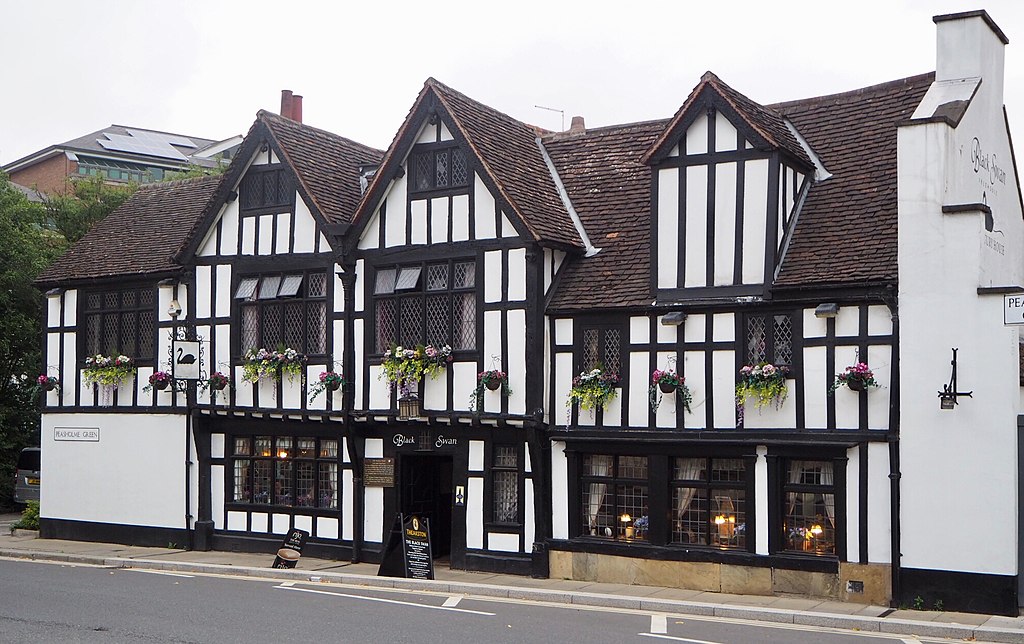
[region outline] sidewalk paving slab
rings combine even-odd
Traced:
[[[520,577],[513,575],[454,570],[442,566],[435,569],[436,580],[418,580],[376,576],[377,564],[344,562],[304,557],[296,569],[270,569],[274,554],[194,551],[48,539],[0,534],[0,557],[124,568],[141,568],[173,572],[223,575],[293,581],[314,581],[368,588],[422,590],[436,593],[517,599],[584,606],[594,606],[663,613],[676,616],[697,615],[906,635],[1024,644],[1024,618],[938,611],[891,610],[885,607],[804,597],[740,595],[662,587]]]

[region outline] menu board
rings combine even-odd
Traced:
[[[300,557],[303,548],[310,533],[300,529],[293,529],[288,532],[279,549],[272,568],[295,568]]]
[[[406,517],[399,513],[396,518],[382,555],[378,576],[388,576],[421,579],[434,579],[431,543],[428,519],[417,515]]]

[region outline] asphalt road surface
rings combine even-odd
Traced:
[[[366,644],[379,642],[464,644],[537,642],[558,643],[689,642],[695,644],[757,643],[802,644],[863,644],[929,641],[942,641],[806,627],[602,608],[588,608],[501,599],[326,584],[237,577],[186,574],[0,559],[0,642],[348,642]]]

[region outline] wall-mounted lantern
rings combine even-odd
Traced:
[[[837,317],[839,308],[838,303],[822,303],[817,306],[815,310],[815,317],[828,319]]]
[[[952,369],[950,382],[944,385],[942,390],[937,393],[940,400],[940,409],[945,410],[953,410],[958,403],[958,397],[963,396],[972,397],[973,391],[967,392],[961,392],[957,391],[957,348],[952,348],[953,357],[951,361],[951,365]]]

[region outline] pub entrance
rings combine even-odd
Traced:
[[[416,514],[429,519],[433,555],[435,559],[446,559],[450,556],[451,545],[453,494],[453,456],[401,454],[400,458],[400,511],[405,515]]]

